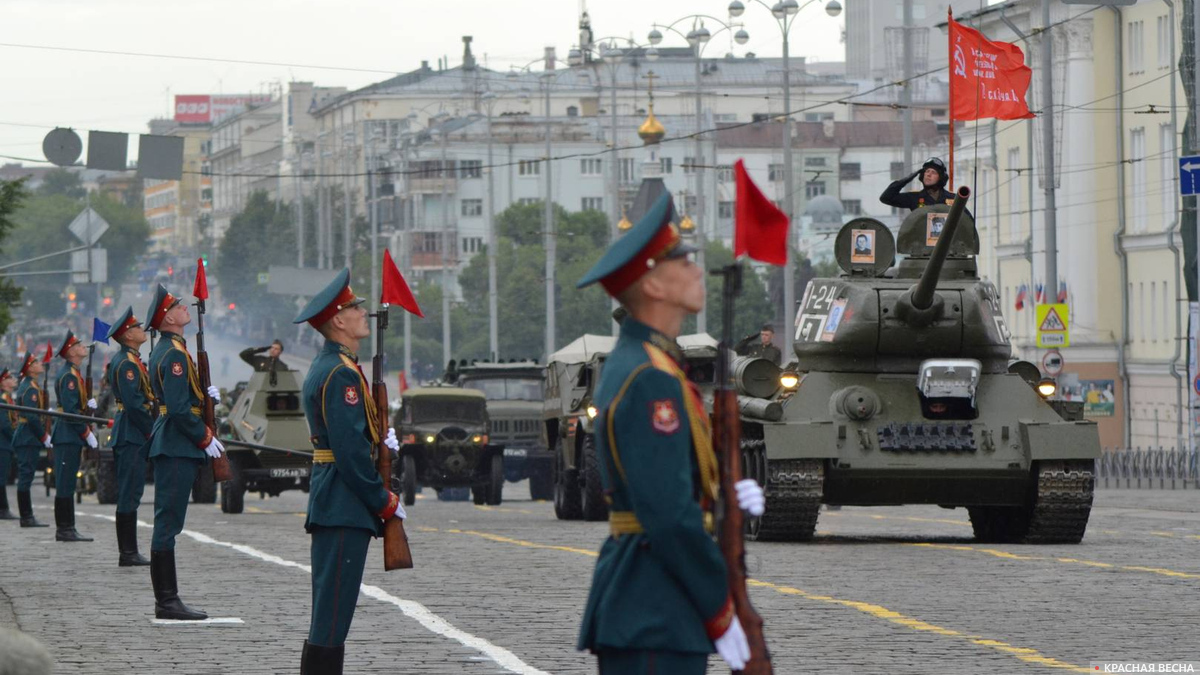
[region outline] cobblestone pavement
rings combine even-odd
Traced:
[[[923,507],[845,509],[821,514],[816,542],[806,545],[750,544],[749,557],[755,584],[751,595],[765,619],[777,673],[884,673],[888,674],[1090,672],[1094,660],[1200,661],[1194,626],[1200,623],[1200,492],[1102,490],[1084,543],[1077,546],[987,546],[974,544],[965,511]],[[0,625],[16,624],[48,645],[57,660],[56,673],[295,673],[309,617],[308,538],[302,529],[305,494],[291,491],[276,499],[249,500],[244,515],[223,515],[216,505],[193,505],[177,551],[182,598],[214,617],[238,619],[241,623],[156,625],[147,568],[117,568],[112,508],[87,500],[80,506],[79,529],[97,538],[91,545],[54,543],[53,529],[21,530],[13,523],[0,523]],[[606,523],[557,522],[550,503],[528,501],[526,484],[508,485],[502,507],[435,501],[430,491],[410,510],[409,531],[417,569],[383,573],[378,542],[373,545],[347,652],[347,673],[594,673],[593,659],[572,649],[596,551],[606,532]],[[52,520],[51,501],[35,493],[41,519]],[[139,529],[143,553],[148,547],[149,529]],[[710,673],[726,672],[713,657]]]

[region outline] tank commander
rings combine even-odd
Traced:
[[[273,372],[277,370],[288,370],[286,363],[279,358],[284,350],[284,344],[276,338],[269,346],[248,348],[239,353],[239,357],[253,368],[257,372]]]
[[[772,324],[764,324],[760,332],[753,333],[745,338],[736,345],[735,351],[738,355],[751,357],[768,359],[777,365],[781,364],[781,350],[773,344],[775,334]],[[755,338],[759,339],[755,343]]]
[[[954,194],[945,189],[948,182],[949,176],[945,163],[939,157],[931,157],[914,173],[891,183],[880,196],[880,201],[886,205],[913,210],[937,204],[953,204]],[[918,191],[900,192],[904,187],[919,176],[922,188]]]

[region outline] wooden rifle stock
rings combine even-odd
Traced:
[[[742,478],[742,462],[740,444],[740,409],[732,386],[728,354],[733,345],[732,332],[735,299],[740,291],[742,270],[737,262],[711,274],[723,276],[722,306],[723,328],[717,364],[717,387],[714,394],[713,429],[713,444],[720,468],[720,494],[724,507],[718,533],[718,542],[727,570],[727,580],[737,617],[746,635],[750,649],[750,658],[744,669],[738,672],[748,675],[772,675],[773,669],[764,634],[764,622],[751,603],[748,591],[745,561],[744,518],[738,503],[735,486]]]
[[[389,426],[388,414],[389,406],[387,390],[382,371],[383,336],[387,326],[388,312],[387,305],[382,305],[376,316],[376,349],[372,361],[372,396],[378,416],[378,432],[379,444],[377,450],[376,467],[385,488],[390,491],[392,483],[392,470],[391,449],[386,445],[385,440]],[[414,563],[402,518],[390,517],[384,523],[384,567],[386,571],[397,569],[411,569]]]
[[[198,313],[197,352],[196,360],[202,399],[202,414],[204,423],[215,436],[217,431],[214,402],[208,391],[211,384],[209,361],[204,345],[204,337],[203,318],[205,311],[205,304],[204,299],[198,297],[197,302]],[[212,459],[212,469],[215,482],[221,482],[233,479],[232,472],[227,453],[222,453],[217,457]]]

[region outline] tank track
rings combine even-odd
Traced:
[[[822,461],[813,459],[765,460],[765,440],[747,439],[742,442],[743,454],[748,476],[755,478],[765,488],[766,506],[764,515],[755,519],[747,519],[747,538],[757,541],[778,541],[799,542],[811,540],[814,534],[823,495],[824,465]]]
[[[988,543],[1075,544],[1082,540],[1088,523],[1095,485],[1093,463],[1089,461],[1039,462],[1032,499],[1029,505],[1021,507],[978,506],[967,508],[977,541]]]

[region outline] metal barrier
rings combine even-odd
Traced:
[[[1138,447],[1134,448],[1105,448],[1096,463],[1095,475],[1097,487],[1108,488],[1143,489],[1200,489],[1200,451]]]

